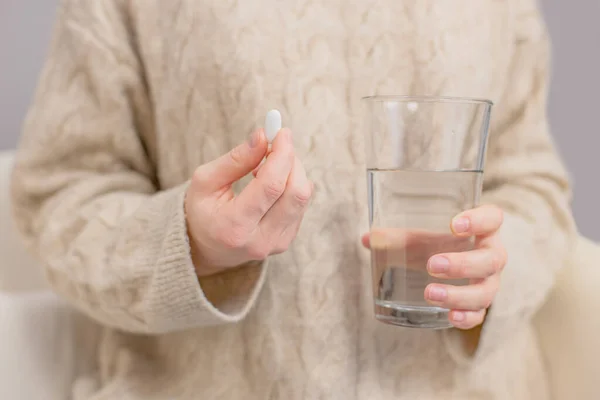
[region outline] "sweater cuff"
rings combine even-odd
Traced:
[[[192,260],[184,209],[184,201],[189,182],[164,193],[163,214],[167,217],[153,228],[163,230],[163,243],[157,243],[161,248],[150,283],[147,321],[152,330],[158,332],[168,332],[227,323],[234,323],[244,319],[256,301],[266,278],[266,262],[251,263],[215,276],[198,279]]]
[[[481,330],[476,351],[471,353],[466,350],[464,333],[455,328],[441,331],[442,338],[449,353],[458,364],[464,365],[485,357],[501,348],[504,341],[527,324],[539,305],[543,303],[545,297],[553,285],[553,273],[544,266],[539,266],[539,260],[535,259],[533,251],[536,251],[532,226],[525,221],[509,214],[505,214],[503,226],[500,232],[500,238],[508,252],[508,261],[502,274],[499,290],[489,310]]]

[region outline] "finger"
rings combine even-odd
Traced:
[[[504,252],[505,260],[507,257],[506,251],[497,230],[496,233],[492,234],[479,236],[475,240],[475,247],[485,249],[496,249]]]
[[[373,257],[380,262],[403,266],[410,269],[421,270],[425,270],[429,259],[433,256],[440,253],[449,251],[454,252],[464,251],[472,248],[472,239],[468,238],[458,238],[450,234],[446,234],[419,230],[385,229],[374,229],[368,234],[363,236],[362,241],[363,245],[373,252]]]
[[[296,237],[301,226],[303,218],[303,216],[299,216],[301,217],[294,223],[292,227],[287,229],[285,233],[282,235],[272,251],[272,254],[279,254],[283,253],[288,250],[293,241]]]
[[[461,237],[470,236],[477,236],[488,235],[496,232],[501,227],[503,220],[503,212],[499,207],[492,205],[485,205],[464,212],[456,216],[452,221],[451,226],[452,232],[456,235]]]
[[[256,168],[252,171],[252,175],[256,178],[260,169],[264,163],[265,161],[265,159],[263,159]]]
[[[286,233],[289,229],[294,227],[296,223],[302,216],[309,202],[312,195],[312,184],[308,179],[304,168],[300,160],[296,157],[286,188],[283,194],[272,208],[266,214],[261,221],[259,225],[261,232],[268,238],[272,240],[277,239]]]
[[[361,238],[361,242],[364,248],[365,247],[366,249],[370,249],[371,246],[370,241],[370,233],[365,233]]]
[[[272,146],[272,152],[263,165],[257,175],[232,202],[232,206],[235,212],[239,214],[241,220],[245,223],[257,224],[283,194],[286,188],[287,182],[293,166],[295,157],[291,133],[288,129],[282,129],[278,134],[275,139]]]
[[[368,249],[375,248],[398,249],[403,249],[415,247],[427,247],[433,250],[434,247],[453,245],[464,242],[463,238],[457,238],[453,235],[422,230],[390,229],[373,229],[371,232],[364,234],[361,240],[363,245]]]
[[[478,311],[456,310],[450,311],[449,316],[449,320],[452,325],[456,328],[465,330],[474,328],[475,327],[481,325],[484,321],[487,312],[486,308]]]
[[[443,308],[475,311],[488,308],[490,305],[498,289],[499,279],[495,275],[479,283],[463,286],[457,286],[438,284],[431,284],[426,287],[425,292],[425,299],[432,304]]]
[[[271,151],[271,149],[269,148],[264,158],[263,159],[256,168],[252,171],[252,175],[255,177],[257,176],[258,172],[264,163],[266,159],[270,155]]]
[[[258,130],[252,133],[248,141],[239,145],[224,155],[212,161],[197,168],[193,178],[196,182],[199,191],[206,193],[213,193],[218,190],[229,186],[249,173],[260,163],[267,151],[267,142],[263,130]]]
[[[430,275],[438,278],[447,279],[470,279],[487,278],[502,271],[506,262],[506,252],[503,247],[496,247],[492,248],[483,248],[465,252],[455,253],[448,253],[436,255],[430,258],[427,264],[427,269]]]

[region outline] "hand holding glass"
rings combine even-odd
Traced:
[[[365,98],[366,112],[365,124],[370,226],[369,246],[372,256],[372,275],[376,318],[386,323],[409,327],[432,328],[447,328],[451,326],[448,320],[448,310],[430,305],[424,298],[424,291],[429,284],[441,282],[459,286],[469,284],[468,280],[442,280],[429,275],[426,268],[429,257],[440,253],[469,251],[475,246],[473,237],[456,237],[450,230],[451,219],[461,212],[476,207],[481,196],[485,153],[492,105],[490,101],[452,98],[381,96]]]

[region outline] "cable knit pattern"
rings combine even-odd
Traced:
[[[462,400],[477,399],[544,400],[547,396],[543,366],[529,319],[542,302],[567,254],[573,231],[566,174],[548,135],[545,111],[548,49],[545,30],[533,0],[494,1],[286,0],[187,0],[63,0],[49,55],[24,131],[12,184],[16,219],[29,246],[46,265],[48,278],[58,292],[106,327],[99,347],[98,374],[75,386],[75,399],[217,399]],[[485,201],[500,204],[509,214],[502,232],[510,258],[499,295],[484,326],[476,354],[465,354],[459,333],[407,330],[378,323],[373,317],[368,254],[360,245],[360,235],[368,228],[362,132],[359,128],[362,95],[399,94],[487,97],[496,102],[485,182]],[[286,124],[293,129],[297,151],[317,189],[296,241],[287,253],[269,259],[269,267],[252,264],[224,275],[197,281],[190,258],[183,211],[186,182],[196,167],[224,153],[247,136],[273,106],[281,110]]]

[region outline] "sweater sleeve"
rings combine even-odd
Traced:
[[[549,43],[545,27],[533,0],[524,2],[516,20],[516,44],[505,94],[495,111],[485,171],[483,202],[500,206],[505,212],[505,219],[499,235],[508,252],[508,261],[502,276],[500,289],[490,309],[480,334],[476,336],[475,349],[476,359],[502,348],[503,341],[528,323],[535,312],[541,307],[553,285],[556,273],[566,262],[575,239],[576,232],[570,208],[570,190],[566,171],[555,149],[549,132],[546,112],[549,69]],[[464,339],[469,336],[452,329],[442,333],[453,354],[462,361],[473,360],[465,350]]]
[[[187,184],[159,191],[153,163],[142,137],[151,134],[152,111],[142,68],[134,47],[123,1],[64,0],[61,5],[49,53],[33,103],[27,117],[12,177],[13,210],[18,227],[26,242],[46,268],[46,275],[53,288],[77,307],[103,324],[127,331],[151,334],[238,321],[244,317],[254,302],[265,276],[264,267],[255,263],[221,275],[198,280],[191,258],[183,205]]]

